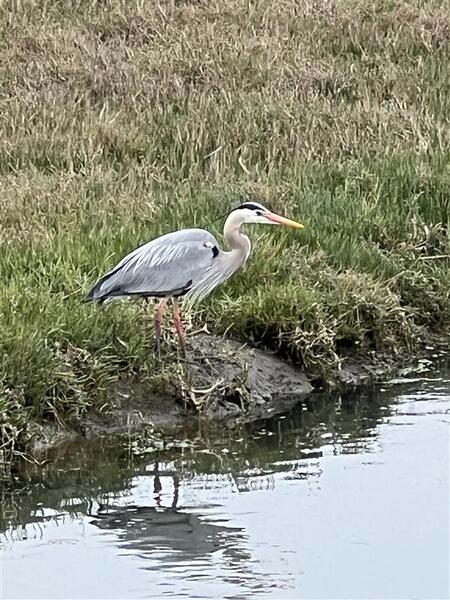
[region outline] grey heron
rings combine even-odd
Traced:
[[[102,302],[117,297],[140,296],[160,299],[154,318],[156,340],[159,348],[162,320],[168,301],[172,298],[173,308],[173,321],[181,346],[185,348],[185,336],[179,308],[179,299],[183,296],[189,305],[198,302],[233,275],[248,259],[251,249],[250,239],[240,232],[241,225],[248,223],[283,225],[300,228],[304,225],[273,213],[257,202],[245,202],[230,212],[224,224],[223,235],[229,247],[228,251],[221,250],[214,236],[206,230],[194,228],[175,231],[161,236],[146,243],[125,256],[117,265],[99,279],[86,296],[86,301]]]

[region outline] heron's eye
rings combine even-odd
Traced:
[[[263,212],[261,210],[257,210],[256,213],[257,216],[263,216]]]

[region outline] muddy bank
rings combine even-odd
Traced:
[[[200,334],[192,338],[185,359],[171,355],[164,357],[163,374],[157,388],[130,381],[122,381],[112,390],[107,404],[99,410],[90,410],[73,429],[69,424],[34,424],[27,446],[29,451],[35,454],[70,440],[78,438],[94,439],[115,434],[132,434],[149,428],[170,436],[181,429],[192,429],[205,422],[223,427],[232,427],[239,423],[251,422],[287,411],[319,390],[330,388],[340,391],[374,383],[396,375],[404,376],[413,372],[423,371],[433,360],[448,351],[448,342],[434,338],[415,361],[411,356],[395,356],[372,352],[369,356],[344,356],[339,365],[325,376],[312,372],[306,372],[290,364],[272,353],[245,345],[237,341],[212,335]],[[406,360],[414,366],[404,367]]]

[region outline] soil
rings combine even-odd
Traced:
[[[414,367],[402,370],[401,358],[381,353],[343,357],[339,367],[328,374],[327,378],[303,371],[270,352],[248,346],[237,341],[203,333],[191,338],[185,358],[166,357],[165,371],[169,374],[157,391],[141,383],[122,381],[111,391],[111,397],[105,410],[89,411],[75,428],[58,424],[36,424],[28,447],[31,454],[38,454],[67,441],[79,438],[94,439],[115,434],[134,433],[147,428],[169,435],[177,431],[198,427],[200,421],[231,427],[239,423],[256,421],[287,411],[300,402],[327,387],[342,391],[374,383],[398,374],[405,375],[421,369],[421,364],[432,362],[425,358],[414,361]],[[440,347],[439,340],[433,340],[428,347],[428,354]],[[413,358],[409,356],[407,361],[412,362]]]

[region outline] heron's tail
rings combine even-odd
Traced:
[[[101,297],[98,296],[99,287],[97,283],[89,290],[89,291],[86,295],[82,300],[83,303],[96,302],[101,302]]]
[[[121,286],[117,283],[115,275],[116,275],[116,271],[112,271],[100,278],[89,291],[83,300],[84,303],[95,302],[101,304],[111,299],[124,296],[124,291]]]
[[[109,274],[99,279],[89,291],[83,300],[84,303],[95,302],[102,303],[111,295],[111,291],[109,289],[105,289],[104,282],[109,278]]]

